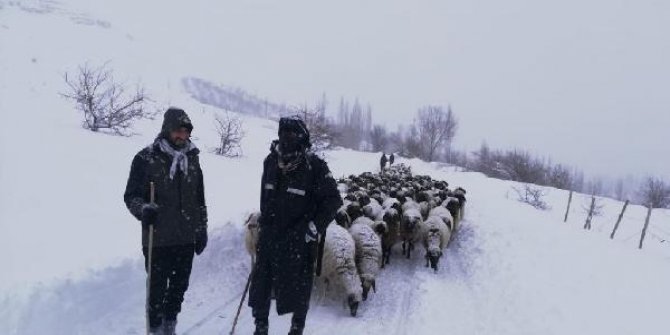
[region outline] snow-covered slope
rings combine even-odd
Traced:
[[[197,257],[178,330],[183,334],[214,334],[228,331],[249,271],[249,261],[242,244],[242,223],[247,213],[257,208],[261,162],[277,130],[274,121],[243,116],[246,137],[243,144],[244,156],[238,159],[226,159],[207,152],[216,142],[211,121],[216,110],[191,100],[179,85],[182,77],[217,63],[181,64],[159,47],[169,45],[169,35],[158,41],[160,27],[143,29],[124,24],[123,15],[114,10],[98,14],[83,1],[71,1],[69,6],[53,1],[0,1],[0,112],[4,122],[0,137],[0,334],[143,334],[144,272],[141,266],[139,226],[123,206],[122,196],[132,156],[152,140],[160,126],[161,118],[137,124],[137,136],[123,138],[84,131],[71,105],[57,94],[64,90],[62,74],[87,61],[98,64],[110,60],[118,78],[142,81],[160,109],[174,104],[185,108],[193,118],[195,142],[203,151],[202,158],[210,216],[210,243],[204,255]],[[568,192],[548,188],[549,211],[538,211],[515,200],[514,183],[490,179],[478,173],[460,172],[454,167],[400,159],[418,172],[468,189],[466,218],[437,274],[424,268],[420,255],[405,261],[396,249],[391,265],[378,278],[378,292],[362,305],[357,318],[351,318],[339,302],[314,300],[307,324],[308,334],[665,334],[670,326],[665,316],[670,298],[670,247],[663,240],[670,231],[668,211],[655,210],[644,250],[636,247],[646,212],[639,206],[630,207],[614,242],[608,237],[622,203],[604,199],[604,216],[594,218],[592,231],[581,230],[585,216],[580,207],[588,197],[577,194],[567,223],[562,223]],[[336,177],[376,170],[379,154],[336,150],[324,153]],[[252,323],[249,309],[244,308],[240,319],[239,334],[251,334]],[[286,333],[288,317],[271,317],[272,334]]]

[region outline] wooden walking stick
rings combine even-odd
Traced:
[[[235,330],[241,311],[242,306],[247,295],[250,285],[251,280],[253,276],[254,270],[252,266],[252,269],[250,273],[240,302],[237,311],[236,316],[235,316],[232,328],[229,334],[232,335],[234,334]]]
[[[153,241],[154,233],[154,229],[153,224],[149,224],[148,248],[147,271],[146,294],[146,334],[149,335],[150,331],[150,319],[149,315],[150,307],[150,293],[151,283],[152,261]],[[155,189],[154,182],[150,182],[150,203],[154,205],[155,199]]]

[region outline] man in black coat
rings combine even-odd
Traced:
[[[382,153],[382,155],[380,159],[380,171],[382,174],[384,170],[387,162],[387,158],[385,154],[386,153]]]
[[[207,242],[207,213],[204,194],[203,176],[198,157],[199,151],[189,139],[193,126],[186,113],[181,109],[169,108],[164,115],[164,119],[161,131],[154,143],[140,151],[133,159],[124,197],[125,203],[131,214],[142,222],[142,243],[146,269],[151,268],[151,281],[149,285],[150,299],[148,309],[150,334],[169,335],[175,334],[177,316],[180,311],[184,295],[188,287],[194,253],[199,255],[205,249]],[[151,265],[147,263],[149,229],[154,231]],[[154,203],[150,201],[150,183],[154,184]]]
[[[257,246],[257,259],[254,267],[249,296],[249,305],[253,310],[256,328],[254,335],[267,335],[269,326],[268,321],[271,298],[274,294],[278,314],[293,313],[290,335],[299,335],[303,332],[312,288],[318,241],[325,236],[327,225],[333,220],[338,208],[343,204],[335,181],[325,161],[307,151],[311,147],[308,131],[303,121],[296,117],[279,119],[279,140],[272,142],[271,153],[265,158],[261,186],[261,196],[260,207],[261,211],[259,240]]]
[[[391,153],[390,157],[389,158],[389,166],[391,166],[394,162],[395,156],[394,158],[394,153]]]

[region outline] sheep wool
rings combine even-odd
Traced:
[[[381,268],[382,254],[382,246],[380,237],[375,232],[371,226],[375,225],[373,221],[363,217],[356,220],[349,229],[355,243],[356,252],[355,253],[355,258],[358,271],[361,277],[363,289],[363,300],[366,300],[370,288],[376,291],[376,278]]]
[[[260,217],[261,213],[258,211],[250,214],[245,223],[245,247],[251,258],[252,266],[255,262],[256,256],[256,250],[258,239],[260,226],[258,221]]]
[[[344,228],[336,224],[330,224],[327,229],[323,256],[322,261],[322,280],[335,286],[339,296],[343,294],[348,301],[353,315],[356,315],[351,302],[357,303],[362,300],[362,286],[359,274],[357,270],[355,259],[355,243],[349,232]]]

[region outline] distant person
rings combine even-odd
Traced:
[[[387,162],[387,158],[384,152],[383,152],[381,157],[380,160],[380,171],[383,172],[385,168]]]
[[[389,166],[393,164],[394,162],[394,155],[392,152],[389,158]]]
[[[145,260],[145,267],[150,273],[148,314],[150,334],[163,335],[174,335],[184,295],[188,287],[194,254],[201,255],[207,244],[207,212],[204,195],[203,176],[198,157],[199,150],[189,139],[194,126],[185,111],[175,108],[169,108],[165,113],[161,131],[153,143],[139,152],[133,159],[124,197],[125,204],[129,210],[142,224],[142,243]],[[148,261],[149,242],[148,238],[150,228],[154,230],[151,265]],[[150,191],[152,181],[154,185],[154,196],[155,202],[151,202]]]
[[[267,335],[269,330],[268,320],[273,292],[276,300],[277,314],[293,313],[289,335],[303,335],[313,282],[315,260],[317,256],[317,243],[323,243],[327,226],[333,219],[342,202],[336,183],[325,161],[308,151],[311,146],[309,133],[303,121],[295,117],[282,117],[279,122],[278,140],[273,141],[270,154],[264,159],[261,186],[261,198],[260,202],[261,216],[259,220],[260,230],[257,247],[257,259],[253,270],[249,295],[249,303],[255,319],[255,335]]]

